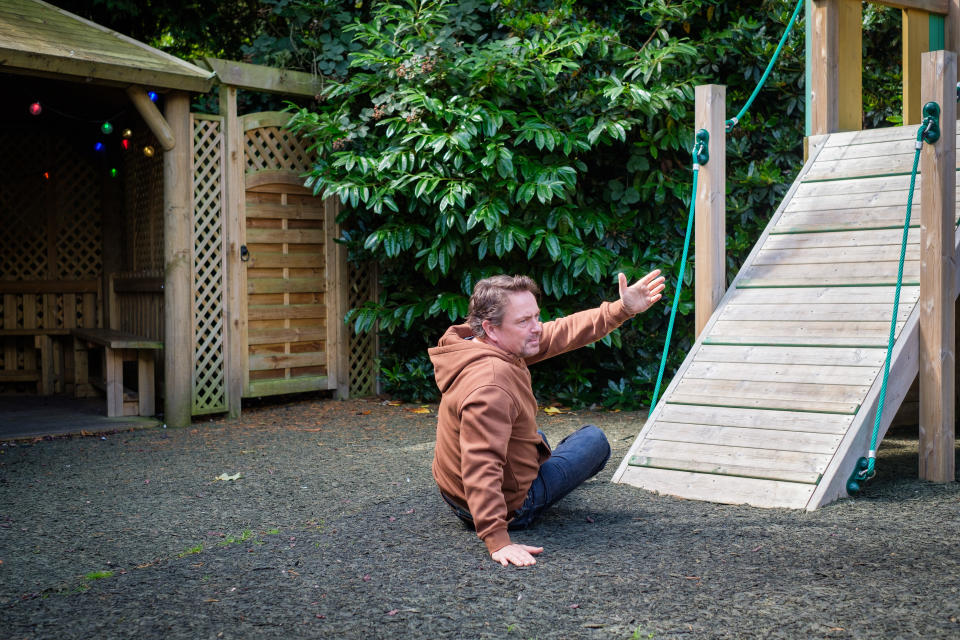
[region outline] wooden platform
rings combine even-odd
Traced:
[[[867,453],[874,422],[889,332],[917,126],[825,135],[811,145],[811,156],[615,474],[614,481],[685,498],[760,506],[814,509],[845,495],[845,484],[857,459]],[[885,433],[918,371],[920,177],[918,177],[897,316],[896,335],[879,437]]]
[[[103,401],[97,398],[76,399],[62,395],[46,396],[25,395],[21,396],[0,396],[0,442],[51,436],[97,434],[160,426],[163,420],[148,417],[130,416],[110,418],[104,415]]]

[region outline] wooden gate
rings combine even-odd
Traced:
[[[345,249],[334,241],[339,233],[335,220],[339,205],[333,200],[322,200],[303,187],[303,175],[309,168],[309,157],[299,140],[282,129],[290,115],[278,113],[260,113],[241,117],[246,160],[245,249],[240,251],[246,264],[247,296],[247,380],[244,386],[244,398],[326,389],[345,390],[348,365],[343,317],[346,310],[347,270]]]

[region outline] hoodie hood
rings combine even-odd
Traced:
[[[453,382],[466,367],[480,360],[488,358],[496,358],[512,364],[520,364],[522,360],[494,346],[485,343],[473,337],[473,333],[468,324],[463,324],[450,327],[440,339],[437,346],[428,350],[431,361],[434,366],[436,383],[441,393],[446,393]]]

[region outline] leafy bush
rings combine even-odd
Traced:
[[[742,105],[760,78],[794,7],[792,2],[724,3],[714,0],[591,3],[566,0],[447,1],[409,0],[373,3],[368,16],[343,28],[355,47],[342,80],[327,87],[317,109],[292,106],[291,128],[308,141],[317,161],[306,182],[318,195],[339,197],[346,205],[341,220],[352,258],[379,263],[382,295],[352,311],[350,319],[360,331],[380,326],[387,384],[397,394],[424,397],[433,389],[424,354],[449,323],[462,321],[474,282],[493,273],[526,273],[538,280],[544,292],[541,304],[546,320],[616,297],[616,272],[634,279],[655,267],[668,273],[667,303],[628,324],[595,348],[564,355],[534,376],[540,399],[631,408],[650,401],[681,253],[691,186],[689,149],[693,138],[693,86],[708,83],[726,84],[730,116]],[[801,167],[804,108],[802,21],[787,43],[780,62],[749,113],[728,138],[728,274],[731,279]],[[667,376],[679,365],[692,342],[692,270],[688,268]]]

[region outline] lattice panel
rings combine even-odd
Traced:
[[[136,152],[128,154],[125,166],[126,241],[123,265],[131,271],[163,270],[163,164],[161,146],[152,135],[142,134],[133,138],[132,145]],[[153,147],[154,153],[152,157],[145,155],[141,150],[147,146]]]
[[[287,170],[294,171],[299,174],[308,171],[310,167],[310,157],[306,150],[304,142],[292,134],[278,127],[271,126],[252,129],[245,132],[245,149],[246,171],[251,172],[263,170]]]
[[[224,231],[222,221],[222,201],[224,193],[224,160],[222,119],[198,119],[194,120],[194,303],[194,329],[193,415],[225,411],[227,407],[225,367],[224,322]]]
[[[376,330],[360,334],[355,333],[351,322],[349,332],[349,390],[351,397],[359,397],[373,395],[378,392],[377,377],[377,343]],[[354,308],[378,296],[376,264],[358,265],[349,263],[350,289],[348,295],[348,308]]]
[[[47,273],[46,229],[44,223],[47,200],[52,200],[53,186],[44,177],[43,156],[52,152],[52,139],[32,137],[19,132],[0,130],[0,148],[4,149],[0,157],[0,262],[0,277],[8,280],[44,278]]]
[[[7,280],[81,279],[99,276],[102,270],[100,175],[89,160],[62,138],[39,130],[0,130],[0,147],[5,151],[0,157],[0,278]]]
[[[56,218],[56,243],[57,253],[56,278],[66,280],[99,277],[102,268],[101,205],[96,171],[87,163],[71,163],[67,157],[61,157],[57,193],[57,204],[54,214]]]

